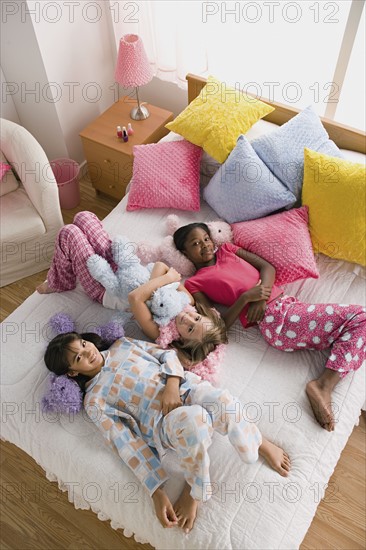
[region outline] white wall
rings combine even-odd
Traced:
[[[12,100],[19,118],[19,122],[32,133],[43,147],[48,157],[67,156],[67,149],[62,136],[61,129],[54,104],[45,100],[41,92],[48,82],[47,76],[31,20],[27,18],[21,18],[26,6],[26,2],[18,0],[6,4],[14,10],[13,16],[8,12],[3,11],[1,21],[1,64],[7,85],[7,92],[2,94],[2,102],[9,112]]]
[[[101,0],[91,2],[84,0],[77,2],[43,2],[31,0],[15,0],[7,3],[1,19],[1,62],[4,74],[3,78],[7,83],[2,89],[2,108],[3,116],[23,125],[35,136],[44,149],[49,159],[66,156],[82,162],[84,158],[79,132],[119,98],[133,90],[119,89],[119,95],[114,79],[114,73],[117,50],[108,2]],[[141,100],[172,111],[176,116],[187,104],[187,93],[176,85],[154,78],[152,82],[140,89]]]
[[[84,159],[79,132],[115,101],[118,96],[114,84],[114,69],[116,53],[109,28],[110,15],[105,11],[107,3],[102,0],[91,2],[75,2],[72,10],[71,2],[47,2],[16,0],[6,3],[6,10],[2,12],[1,29],[2,67],[6,81],[11,84],[13,93],[11,97],[19,117],[19,122],[35,136],[45,150],[49,159],[67,155],[81,163]]]
[[[12,97],[9,92],[10,90],[5,78],[3,71],[1,66],[0,68],[0,81],[1,91],[0,98],[1,96],[0,113],[0,117],[11,121],[19,124],[20,122],[18,114]]]
[[[114,82],[114,70],[116,50],[110,38],[109,22],[110,18],[107,8],[108,3],[101,0],[97,2],[77,2],[72,10],[69,2],[59,2],[58,9],[55,2],[44,3],[47,9],[43,8],[36,19],[39,2],[28,0],[28,8],[36,14],[32,17],[34,28],[42,58],[53,95],[57,113],[66,145],[70,156],[79,162],[83,160],[83,153],[79,133],[83,128],[111,105],[117,98]]]

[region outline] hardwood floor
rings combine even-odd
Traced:
[[[121,531],[114,531],[107,522],[101,522],[92,511],[77,510],[68,502],[67,495],[59,490],[56,484],[47,480],[42,469],[25,453],[10,443],[0,442],[0,479],[1,487],[0,550],[62,550],[67,549],[100,550],[105,549],[150,550],[152,546],[137,544],[134,539],[124,537]],[[316,515],[301,546],[301,550],[320,549],[354,550],[366,548],[365,511],[366,443],[366,415],[363,413],[343,452],[332,477],[324,498],[319,504]],[[47,270],[5,287],[1,289],[1,321],[5,318],[24,301],[45,278]],[[81,203],[76,209],[63,211],[64,223],[70,223],[75,213],[82,210],[93,210],[101,220],[115,207],[116,201],[95,193],[87,181],[81,180]]]

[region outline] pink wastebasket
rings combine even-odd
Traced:
[[[71,209],[77,206],[80,202],[80,197],[79,178],[80,168],[77,162],[68,158],[60,158],[49,161],[52,169],[58,186],[59,196],[61,208],[67,209]]]

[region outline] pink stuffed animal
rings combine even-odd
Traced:
[[[172,215],[167,216],[166,225],[168,236],[164,238],[160,245],[156,245],[143,241],[137,244],[136,254],[143,263],[161,261],[165,262],[168,266],[175,268],[183,277],[189,277],[193,275],[195,271],[194,265],[181,252],[177,250],[174,244],[173,237],[174,232],[181,226],[178,216]],[[213,241],[216,246],[220,246],[226,242],[232,242],[232,235],[231,226],[227,223],[221,220],[218,220],[207,223]]]
[[[177,250],[174,244],[173,237],[170,235],[163,239],[163,241],[158,245],[154,245],[146,241],[142,241],[137,244],[135,252],[139,259],[145,264],[152,262],[162,261],[170,267],[174,267],[183,277],[188,277],[194,274],[195,270],[193,264],[181,252]]]

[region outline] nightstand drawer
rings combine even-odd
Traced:
[[[125,175],[125,171],[132,174],[132,169],[133,157],[109,148],[93,142],[83,139],[83,146],[86,157],[88,160],[88,165],[93,168],[93,173],[96,173],[104,171],[110,173],[111,176],[117,180],[122,180]],[[128,181],[126,183],[127,186]]]
[[[125,189],[132,176],[133,162],[132,157],[86,140],[83,140],[83,145],[86,157],[88,160],[87,165],[89,176],[94,187],[98,190],[106,193],[121,199],[124,195]]]
[[[111,176],[107,172],[103,172],[99,174],[97,180],[92,181],[93,185],[96,190],[112,196],[117,199],[122,199],[125,194],[125,189],[126,191],[127,184],[110,177]]]

